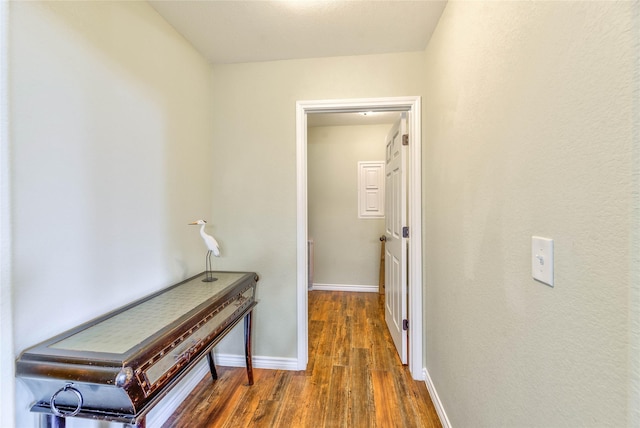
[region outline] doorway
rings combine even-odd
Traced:
[[[297,365],[299,370],[305,370],[308,359],[308,304],[307,300],[308,284],[308,263],[307,240],[308,236],[307,211],[307,113],[342,113],[376,111],[406,111],[409,119],[410,132],[414,143],[409,142],[408,187],[408,222],[411,236],[416,238],[409,240],[408,274],[409,352],[409,369],[414,379],[423,380],[422,337],[422,257],[421,208],[422,204],[421,189],[421,97],[394,97],[390,98],[300,101],[296,105],[297,188],[297,320],[298,324]]]

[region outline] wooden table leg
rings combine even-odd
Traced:
[[[52,414],[42,414],[42,426],[45,428],[65,428],[66,424],[66,420],[64,417],[60,417]]]
[[[248,385],[253,385],[254,382],[253,377],[252,365],[251,350],[251,340],[252,318],[252,310],[245,315],[244,322],[245,353],[247,373],[248,379]]]
[[[136,421],[134,424],[129,424],[127,423],[123,424],[123,428],[146,428],[146,416],[144,416]]]
[[[213,354],[213,348],[208,354],[207,352],[207,357],[212,378],[214,381],[218,379],[218,377]]]

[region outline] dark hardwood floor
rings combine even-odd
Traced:
[[[378,294],[322,291],[311,291],[309,295],[309,363],[306,371],[293,371],[254,369],[254,385],[248,387],[245,368],[218,367],[218,380],[214,382],[208,376],[201,382],[165,424],[163,428],[182,427],[414,427],[436,428],[441,426],[424,382],[413,380],[406,366],[402,366],[384,322],[382,307]]]

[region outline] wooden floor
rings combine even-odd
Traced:
[[[424,382],[413,380],[406,366],[402,366],[384,322],[382,308],[378,294],[324,291],[311,291],[309,295],[309,363],[306,371],[293,371],[254,369],[255,384],[248,387],[245,368],[218,367],[218,380],[214,382],[208,376],[201,382],[163,427],[359,427],[441,427]]]

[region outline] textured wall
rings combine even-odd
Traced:
[[[377,286],[379,280],[380,246],[379,238],[384,232],[384,218],[375,218],[363,219],[358,217],[358,161],[385,161],[385,138],[392,125],[370,125],[368,126],[331,126],[308,128],[308,220],[309,236],[314,238],[314,284],[359,285]]]
[[[632,176],[637,173],[638,147],[638,2],[449,2],[427,51],[424,115],[425,246],[427,367],[454,427],[493,427],[630,426],[632,409],[638,407],[629,392],[638,386],[637,357],[631,357],[630,339],[637,345],[637,316],[630,312],[630,297],[638,299],[630,281],[638,266],[632,264],[633,232],[637,225],[637,188],[632,192]],[[555,288],[551,288],[531,279],[530,250],[532,234],[555,239]]]
[[[210,66],[159,15],[144,2],[10,2],[11,189],[12,194],[13,280],[15,354],[27,347],[203,269],[204,247],[196,230],[186,223],[210,212],[211,197],[210,152],[211,122]],[[16,427],[37,426],[27,410],[32,398],[19,388]]]
[[[423,52],[410,53],[224,65],[213,66],[214,128],[214,213],[221,241],[227,252],[217,263],[225,269],[256,269],[261,275],[257,296],[260,302],[255,312],[254,355],[288,358],[295,358],[297,350],[296,253],[296,162],[295,117],[296,101],[305,100],[402,96],[419,94],[423,77],[420,73],[423,57]],[[229,338],[235,347],[220,346],[220,351],[241,354],[240,334]]]

